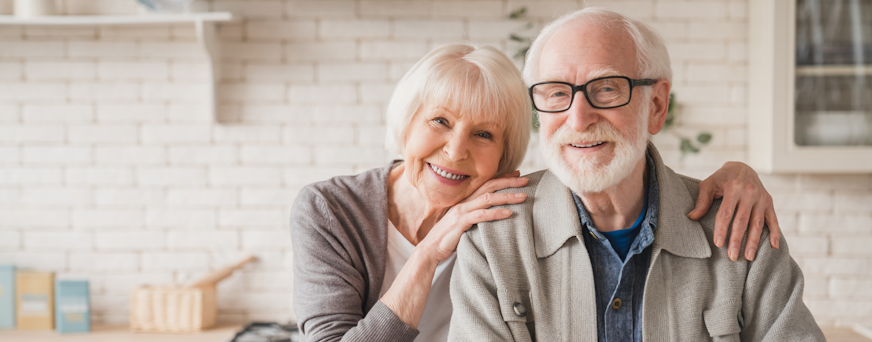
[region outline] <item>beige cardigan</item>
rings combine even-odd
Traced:
[[[582,228],[569,190],[552,173],[541,171],[530,175],[528,186],[510,191],[528,193],[528,200],[522,204],[505,206],[516,213],[509,219],[479,224],[464,235],[457,249],[457,260],[452,276],[451,295],[454,308],[449,341],[597,341],[594,284],[591,265],[582,237]],[[716,248],[712,243],[716,212],[721,201],[716,201],[707,215],[696,222],[684,216],[694,207],[699,181],[675,173],[664,165],[656,149],[649,143],[649,151],[654,160],[660,187],[660,210],[643,302],[643,333],[646,341],[824,341],[824,337],[802,300],[803,278],[800,268],[789,255],[786,242],[782,239],[780,249],[772,249],[768,242],[768,229],[764,230],[756,261],[729,261],[726,249]]]

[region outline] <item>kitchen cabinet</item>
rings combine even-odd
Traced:
[[[749,97],[748,146],[750,163],[761,172],[774,173],[872,173],[872,0],[755,0],[749,2]]]

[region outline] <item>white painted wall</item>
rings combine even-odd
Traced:
[[[558,14],[586,5],[604,5],[650,23],[667,39],[675,72],[675,90],[686,135],[702,130],[713,132],[715,140],[700,154],[679,161],[676,138],[661,136],[654,138],[671,167],[702,178],[728,160],[745,160],[747,153],[747,39],[747,1],[674,1],[652,0],[612,1],[393,1],[199,0],[196,8],[233,11],[242,21],[220,26],[223,60],[218,124],[199,120],[207,90],[205,56],[196,43],[193,28],[183,24],[130,27],[34,27],[0,26],[0,262],[91,280],[95,323],[126,323],[129,290],[136,285],[184,281],[252,252],[261,259],[219,285],[221,321],[293,319],[290,307],[292,283],[288,212],[299,187],[314,181],[384,165],[392,156],[383,150],[384,109],[395,83],[417,59],[439,44],[462,41],[493,45],[513,54],[517,47],[506,38],[519,24],[505,18],[510,11],[527,5],[539,28]],[[806,303],[823,326],[872,321],[872,175],[817,175],[795,174],[763,177],[774,199],[792,254],[806,274]],[[59,0],[63,12],[69,14],[137,13],[134,0]],[[537,152],[533,148],[523,171],[541,168]],[[10,14],[13,0],[0,0],[0,13]]]

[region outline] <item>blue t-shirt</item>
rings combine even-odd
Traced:
[[[648,198],[647,189],[644,204],[639,216],[635,222],[630,228],[608,232],[599,232],[606,237],[615,251],[619,256],[624,261],[633,243],[641,229],[641,224],[644,219],[647,212]]]

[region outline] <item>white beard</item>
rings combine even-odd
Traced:
[[[590,126],[583,132],[576,132],[564,124],[548,138],[544,134],[540,135],[540,146],[550,171],[558,177],[562,183],[578,194],[587,193],[599,193],[618,184],[632,173],[635,167],[644,156],[649,135],[646,130],[649,115],[640,115],[639,123],[634,132],[630,132],[624,137],[612,124],[606,121],[601,121]],[[570,143],[589,142],[604,141],[614,144],[614,154],[609,162],[607,155],[571,157],[565,155],[564,150]],[[640,112],[647,114],[647,109]]]

